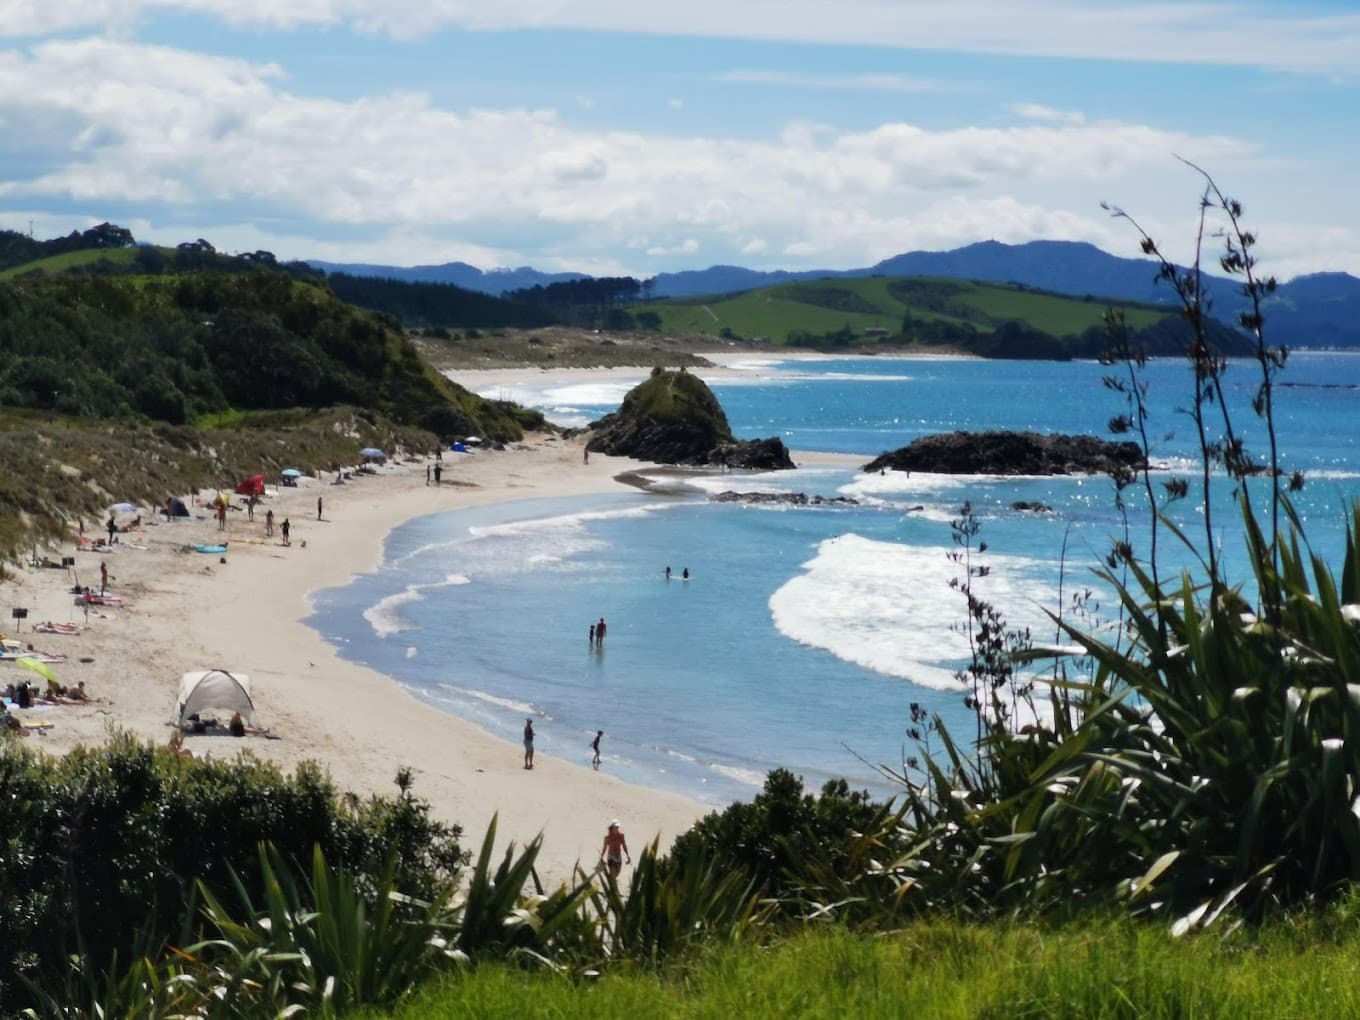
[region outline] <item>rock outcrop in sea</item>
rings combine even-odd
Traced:
[[[859,501],[851,497],[840,496],[826,497],[816,494],[811,496],[802,492],[784,492],[780,493],[760,492],[741,492],[729,490],[710,496],[711,502],[736,502],[762,505],[823,506],[846,507],[859,505]]]
[[[1033,475],[1077,474],[1101,474],[1142,468],[1144,461],[1140,447],[1132,441],[1109,441],[1094,436],[1004,431],[967,432],[958,431],[922,437],[895,451],[884,454],[862,467],[865,472],[892,470],[956,474]]]
[[[723,409],[708,386],[700,379],[684,370],[670,371],[657,367],[648,379],[627,393],[619,409],[592,424],[587,450],[667,464],[724,467],[763,470],[790,469],[795,467],[781,439],[773,438],[744,441],[734,437]]]

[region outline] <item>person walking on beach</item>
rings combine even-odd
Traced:
[[[426,477],[426,481],[425,483],[427,487],[431,484],[432,470],[431,465],[427,464]]]
[[[272,537],[274,530],[274,513],[271,507],[267,510],[265,520],[265,533],[266,537]]]
[[[603,734],[603,730],[598,730],[591,744],[593,753],[592,762],[592,766],[597,772],[601,764],[600,741]]]
[[[589,452],[588,447],[583,449],[583,463],[588,465],[589,461]]]
[[[224,531],[225,529],[227,506],[225,502],[219,501],[217,504],[217,518],[219,531]]]
[[[116,522],[112,514],[109,516],[106,527],[108,534],[108,544],[111,545],[114,543],[114,538],[117,527]]]
[[[631,866],[631,856],[628,849],[625,836],[621,829],[619,820],[615,819],[610,822],[602,847],[600,858],[607,865],[611,879],[617,879],[625,858]]]
[[[602,616],[597,623],[595,629],[595,638],[597,646],[602,649],[606,631],[606,623]]]
[[[322,520],[323,504],[323,498],[318,495],[317,502],[317,519],[318,521]]]
[[[442,473],[442,463],[437,462],[434,467],[434,478],[436,486],[442,485],[441,479]]]
[[[524,750],[524,769],[532,769],[534,766],[533,762],[534,756],[534,733],[532,719],[526,719],[523,736]]]
[[[596,638],[596,624],[592,623],[589,628],[589,643],[593,648]]]
[[[282,539],[282,543],[285,547],[290,545],[290,521],[286,517],[282,522],[280,528]]]
[[[247,501],[247,507],[248,521],[253,521],[255,508],[257,501],[257,497],[252,494]]]
[[[103,595],[107,593],[108,583],[110,579],[107,562],[101,560],[100,567],[101,582],[100,587],[100,594]]]

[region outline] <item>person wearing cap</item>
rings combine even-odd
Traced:
[[[618,819],[610,821],[601,852],[601,859],[607,865],[611,878],[617,879],[625,859],[631,865],[631,856]]]

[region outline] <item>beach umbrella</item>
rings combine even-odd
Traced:
[[[16,664],[37,674],[49,682],[55,683],[55,675],[47,664],[36,658],[28,656],[22,656],[14,660]]]
[[[283,470],[281,473],[282,477],[293,478],[297,478],[302,476],[302,472],[295,468],[289,468]]]
[[[385,459],[385,453],[379,449],[371,447],[361,449],[360,454],[366,458],[375,459]]]
[[[108,509],[112,512],[134,513],[137,512],[137,506],[129,502],[121,502],[111,505]]]

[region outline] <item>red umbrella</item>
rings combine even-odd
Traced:
[[[263,495],[265,488],[265,475],[261,473],[250,476],[239,484],[234,491],[238,494],[249,496],[253,495],[258,496]]]

